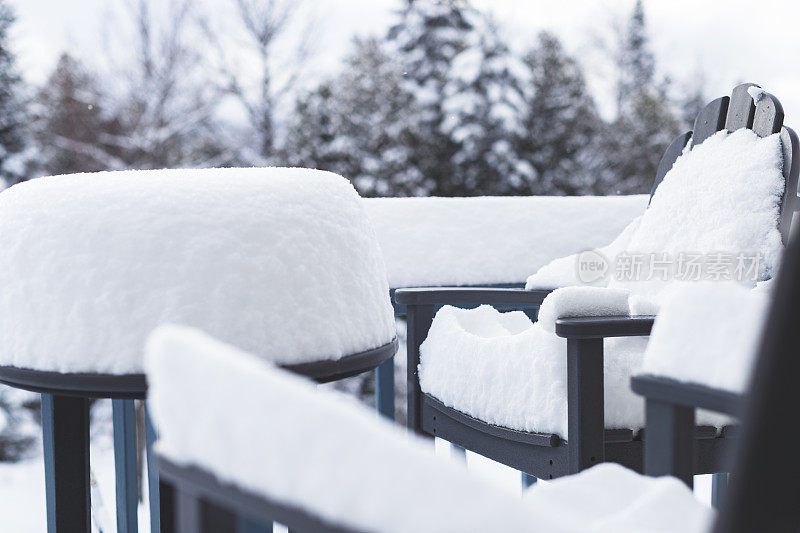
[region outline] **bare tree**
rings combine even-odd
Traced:
[[[124,86],[111,103],[117,123],[116,131],[106,132],[99,141],[127,168],[158,168],[192,166],[216,166],[230,163],[233,157],[226,147],[214,114],[224,93],[207,79],[207,68],[202,51],[198,50],[193,5],[190,0],[169,0],[160,4],[145,0],[129,0],[121,17],[131,32],[130,36],[119,30],[108,37],[129,44],[120,48],[115,42],[107,43],[108,62],[116,68],[122,64],[122,72],[111,76],[124,80]],[[132,61],[120,54],[130,55],[129,46],[132,41],[135,52]],[[151,11],[155,5],[167,12],[155,14]]]
[[[316,35],[314,19],[306,0],[229,0],[235,9],[237,31],[224,31],[213,21],[207,17],[201,21],[203,29],[215,50],[220,74],[220,85],[226,93],[233,96],[243,107],[256,138],[245,158],[256,163],[265,163],[275,159],[278,149],[276,130],[276,110],[297,87],[300,78],[313,49]],[[251,61],[247,67],[243,67],[238,57],[243,49]],[[231,34],[235,35],[236,42],[232,42]]]

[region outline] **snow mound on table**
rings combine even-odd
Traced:
[[[610,197],[512,197],[363,199],[375,229],[388,266],[390,287],[458,285],[481,285],[501,283],[521,283],[534,271],[557,257],[600,246],[610,241],[646,208],[648,195]]]
[[[347,395],[316,388],[312,383],[278,369],[194,330],[174,326],[158,328],[147,345],[147,374],[150,385],[149,402],[159,428],[158,452],[176,463],[200,466],[227,482],[275,501],[305,509],[324,519],[363,531],[404,532],[525,531],[535,522],[552,531],[563,531],[556,520],[531,514],[519,501],[480,483],[461,467],[437,460],[429,443],[382,419]]]
[[[576,520],[584,523],[580,531],[612,531],[624,533],[644,532],[655,533],[698,533],[710,530],[715,514],[712,509],[700,503],[686,486],[677,479],[669,477],[654,478],[643,476],[614,463],[603,463],[575,475],[557,479],[551,482],[536,484],[524,494],[523,501],[537,513],[551,513],[577,516]]]
[[[557,434],[567,438],[566,340],[547,331],[538,323],[534,324],[521,312],[501,313],[488,305],[469,310],[446,306],[437,312],[428,336],[420,348],[419,380],[422,390],[434,396],[446,405],[488,423],[516,430]],[[644,425],[643,401],[631,392],[628,383],[633,372],[637,369],[647,339],[640,338],[606,340],[607,353],[605,360],[605,408],[606,426],[612,428],[636,428]]]
[[[756,355],[769,302],[769,293],[757,290],[749,291],[735,284],[704,284],[687,284],[675,291],[666,299],[656,320],[644,358],[641,373],[661,376],[741,393],[745,391]]]
[[[608,531],[611,524],[619,531],[702,531],[708,524],[713,512],[692,498],[691,492],[676,480],[643,477],[617,466],[601,465],[572,478],[561,479],[530,490],[522,502],[468,474],[463,467],[435,458],[431,444],[382,419],[349,396],[316,388],[313,384],[189,328],[163,325],[149,338],[146,361],[150,393],[149,403],[159,428],[158,453],[179,464],[200,466],[223,481],[281,504],[299,507],[326,521],[360,530],[386,533],[490,531],[536,531],[567,532]],[[504,323],[514,331],[521,325],[515,317]]]
[[[384,264],[375,235],[357,193],[345,179],[331,173],[301,169],[229,169],[136,171],[59,176],[37,179],[11,187],[0,194],[0,336],[0,364],[60,372],[141,373],[142,351],[146,335],[159,323],[170,322],[198,327],[233,344],[280,363],[297,363],[326,358],[333,359],[388,343],[395,335]]]

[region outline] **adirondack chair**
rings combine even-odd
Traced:
[[[675,532],[710,531],[720,533],[797,531],[800,511],[786,481],[800,476],[800,463],[791,438],[786,438],[783,422],[794,415],[797,394],[795,377],[800,371],[800,334],[795,326],[800,318],[800,237],[795,236],[789,244],[777,281],[751,386],[746,398],[734,398],[716,390],[640,377],[633,384],[653,401],[674,410],[671,416],[648,418],[648,450],[671,451],[669,457],[692,461],[686,450],[696,441],[690,412],[697,407],[729,413],[746,412],[731,469],[735,480],[728,498],[714,520],[690,494],[663,483],[657,496],[645,484],[630,489],[639,476],[614,465],[601,465],[532,490],[522,503],[516,498],[499,498],[463,471],[437,461],[417,442],[409,442],[389,426],[362,416],[357,408],[267,368],[256,368],[257,361],[217,343],[178,336],[169,342],[151,343],[149,370],[158,389],[156,411],[164,414],[165,441],[159,463],[171,498],[178,504],[166,531],[182,532],[236,529],[236,516],[248,515],[257,531],[269,531],[276,520],[297,532],[463,531],[468,530],[523,531],[604,531],[612,529],[652,531],[656,522],[666,532],[664,519]],[[237,390],[260,390],[257,402],[270,438],[260,446],[243,446],[243,439],[229,437],[219,449],[239,452],[239,463],[229,461],[225,455],[181,444],[176,437],[190,433],[195,437],[207,435],[219,416],[230,421],[229,411],[208,409],[210,420],[187,423],[181,417],[175,388],[182,384],[168,369],[172,359],[201,356],[209,359],[193,376],[198,382],[230,380]],[[611,491],[619,512],[617,518],[601,514],[603,496]],[[303,428],[320,417],[331,422],[327,436]],[[303,484],[307,467],[331,485]],[[346,493],[336,478],[344,471],[355,481]],[[408,475],[386,476],[396,462],[411,471]],[[228,398],[231,410],[243,404],[239,398]],[[221,364],[235,361],[228,376]],[[267,473],[280,462],[281,475]],[[709,317],[707,328],[725,317]],[[647,525],[637,527],[636,518],[646,517]],[[676,473],[693,473],[679,463]],[[633,494],[639,502],[619,503]],[[162,331],[160,337],[175,337],[175,332]],[[585,516],[587,506],[599,515]],[[381,486],[382,499],[375,496]]]
[[[740,417],[743,421],[734,456],[729,458],[732,465],[732,487],[722,502],[715,532],[796,531],[800,520],[797,514],[796,492],[781,484],[780,479],[795,480],[800,473],[794,442],[781,428],[794,414],[797,404],[797,390],[795,377],[800,369],[800,361],[794,356],[800,349],[800,337],[796,325],[800,317],[797,301],[800,296],[800,240],[794,235],[784,255],[772,297],[772,302],[762,329],[760,347],[748,390],[743,393],[687,382],[682,382],[656,375],[640,375],[632,379],[632,389],[646,398],[648,436],[645,442],[645,470],[648,475],[671,475],[679,478],[691,487],[695,440],[692,435],[696,409],[705,409]]]
[[[485,422],[445,405],[433,396],[422,391],[419,382],[420,346],[427,336],[437,309],[442,306],[475,307],[482,304],[527,307],[539,305],[551,291],[477,288],[398,289],[394,299],[408,308],[408,427],[419,434],[439,437],[541,479],[551,479],[575,473],[604,461],[616,462],[638,471],[642,470],[642,439],[631,430],[606,429],[604,421],[603,342],[606,338],[649,335],[653,322],[653,316],[633,316],[560,319],[555,326],[556,335],[567,339],[568,441],[555,434],[518,431]],[[711,102],[698,114],[693,130],[677,137],[667,149],[658,167],[651,196],[691,139],[694,147],[718,131],[749,128],[762,138],[779,132],[783,147],[785,188],[780,210],[779,230],[786,244],[796,200],[800,152],[796,133],[783,125],[784,112],[778,99],[766,92],[756,105],[748,91],[755,84],[741,84],[734,89],[731,97],[721,97]],[[721,472],[720,457],[731,442],[710,427],[697,427],[695,474]]]
[[[360,209],[358,196],[344,179],[300,169],[249,169],[243,172],[229,168],[192,171],[162,171],[47,178],[15,186],[2,195],[17,194],[17,202],[38,204],[36,194],[49,194],[63,179],[80,188],[83,179],[90,181],[84,195],[65,207],[57,216],[73,216],[91,228],[87,236],[78,231],[75,242],[54,243],[47,261],[70,263],[74,245],[101,264],[116,264],[125,269],[124,249],[83,250],[82,245],[104,237],[103,222],[94,223],[84,218],[98,197],[101,204],[125,203],[131,187],[148,193],[132,203],[131,209],[165,231],[135,233],[118,229],[111,236],[135,248],[137,242],[155,242],[183,229],[192,234],[190,239],[172,238],[170,251],[137,260],[157,279],[140,279],[147,275],[135,271],[130,279],[114,268],[99,273],[91,286],[114,292],[108,300],[128,298],[126,282],[133,280],[145,295],[165,293],[155,314],[171,309],[173,321],[214,320],[181,311],[210,306],[211,301],[197,301],[195,296],[227,276],[228,290],[232,276],[248,281],[252,290],[268,286],[292,265],[271,273],[262,263],[254,272],[245,266],[228,265],[225,272],[205,272],[216,278],[192,276],[180,259],[189,255],[213,263],[220,247],[187,249],[187,244],[205,230],[186,217],[180,206],[191,212],[192,201],[205,200],[205,210],[227,210],[239,205],[225,194],[235,194],[232,184],[245,189],[242,193],[263,201],[244,224],[228,224],[236,238],[227,233],[221,240],[262,250],[273,261],[289,261],[286,250],[266,250],[261,233],[246,225],[278,226],[258,215],[270,211],[263,203],[276,200],[273,215],[296,200],[291,182],[270,190],[270,183],[286,179],[315,181],[315,197],[305,197],[306,207],[317,201],[317,219],[307,221],[314,233],[325,232],[332,238],[347,238],[349,230],[358,235],[353,247],[352,264],[342,261],[326,265],[324,253],[314,258],[321,268],[340,273],[342,285],[356,283],[374,293],[375,313],[369,312],[374,327],[381,319],[388,332],[378,347],[365,345],[362,339],[351,344],[359,347],[334,359],[327,353],[281,364],[287,370],[322,384],[372,370],[395,354],[397,345],[386,283],[377,243],[360,229],[343,227],[342,220],[357,226],[368,223]],[[64,362],[57,353],[45,364],[23,353],[5,354],[0,367],[0,383],[41,394],[48,532],[90,532],[89,403],[92,398],[112,398],[118,532],[137,532],[138,492],[134,399],[146,399],[147,385],[143,371],[116,373],[90,370],[63,372]],[[272,305],[293,305],[297,302],[248,302],[220,293],[213,305],[216,311],[223,310],[237,322],[231,329],[250,324],[253,336],[270,328],[265,310]],[[313,291],[314,296],[340,307],[339,332],[345,336],[356,325],[365,322],[364,317],[356,318],[352,292],[333,283]],[[157,432],[148,415],[146,428],[151,530],[159,531],[159,492],[158,473],[152,448]],[[6,224],[14,228],[15,220],[0,220],[0,241],[9,245],[6,254],[24,261],[28,250],[17,243],[17,232],[8,232]],[[95,330],[94,336],[66,340],[89,351],[112,343],[112,332]],[[90,303],[94,297],[88,287],[71,313],[108,325]],[[24,297],[47,311],[51,296],[47,283],[33,287]],[[13,315],[20,300],[4,300],[4,315]],[[151,319],[131,311],[129,328]],[[172,194],[175,208],[165,210],[160,202]],[[309,285],[296,290],[308,290],[322,271],[309,272]],[[314,240],[292,243],[298,251]],[[309,340],[314,336],[306,330],[295,333]],[[303,225],[302,218],[291,221],[294,230]],[[350,214],[340,216],[335,201]],[[114,181],[121,183],[121,192],[114,190]],[[317,255],[312,244],[306,256]],[[182,276],[171,277],[170,272],[182,271]],[[283,330],[297,330],[297,323]],[[162,181],[158,172],[169,173]],[[35,226],[24,231],[43,231]],[[128,338],[133,343],[145,339]],[[163,287],[165,279],[173,285]]]

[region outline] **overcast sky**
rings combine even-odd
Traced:
[[[645,12],[660,70],[670,75],[678,86],[685,86],[701,79],[711,98],[727,93],[739,81],[754,81],[777,95],[784,105],[789,124],[800,130],[800,32],[796,29],[800,16],[800,3],[793,0],[645,0]],[[598,37],[607,34],[612,22],[626,16],[632,8],[633,0],[472,0],[477,7],[494,13],[505,35],[516,48],[530,44],[539,30],[548,29],[560,35],[569,50],[583,58],[590,81],[602,106],[609,108],[610,80],[597,49]],[[19,16],[13,35],[21,67],[29,81],[42,82],[62,50],[70,50],[80,57],[90,59],[100,45],[99,37],[109,5],[126,0],[11,0]],[[319,23],[318,52],[314,63],[317,72],[333,71],[348,48],[352,35],[383,34],[394,19],[394,11],[400,4],[400,0],[308,0],[314,3]],[[204,0],[220,11],[233,4],[233,0]]]

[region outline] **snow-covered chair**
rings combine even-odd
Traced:
[[[385,269],[375,235],[356,191],[345,179],[331,173],[301,169],[253,168],[114,172],[39,178],[10,188],[0,194],[0,375],[2,383],[42,393],[42,404],[49,531],[89,531],[89,398],[113,398],[118,531],[136,531],[137,487],[133,398],[144,398],[147,386],[143,368],[143,347],[148,333],[165,321],[196,327],[320,383],[370,370],[394,355],[397,343]],[[151,479],[152,530],[157,531],[157,484]],[[205,392],[215,399],[220,392],[212,387]]]
[[[435,314],[440,306],[473,307],[480,305],[541,305],[554,289],[519,290],[442,288],[398,290],[394,298],[408,307],[408,425],[419,434],[437,436],[539,478],[549,479],[576,472],[606,460],[618,463],[642,471],[642,434],[621,423],[607,425],[605,405],[620,405],[632,413],[625,397],[636,399],[628,390],[629,369],[622,354],[604,365],[604,345],[627,341],[616,337],[642,337],[650,334],[655,304],[643,297],[632,307],[623,293],[631,284],[619,283],[617,289],[597,289],[587,310],[585,298],[591,287],[576,287],[574,293],[563,289],[540,312],[539,323],[567,341],[542,333],[537,346],[550,349],[555,342],[564,345],[557,357],[535,367],[519,357],[514,365],[491,361],[502,357],[514,342],[524,345],[527,328],[521,315],[495,319],[490,326],[464,324],[468,316],[455,309],[444,309],[436,321],[456,323],[466,344],[482,347],[487,368],[472,368],[458,353],[458,339],[440,337],[436,351],[429,336]],[[773,268],[781,242],[786,242],[796,202],[800,153],[796,133],[783,126],[783,112],[779,100],[750,83],[736,86],[731,97],[722,97],[708,104],[697,117],[692,131],[675,138],[661,160],[646,214],[601,253],[611,256],[627,249],[632,252],[660,251],[647,241],[677,247],[659,250],[673,253],[727,251],[722,244],[757,242]],[[703,156],[724,142],[748,144],[750,138],[769,143],[779,164],[765,170],[773,177],[757,183],[740,174],[737,189],[761,218],[754,223],[752,213],[739,210],[725,181],[707,188],[702,176],[716,169],[703,166]],[[698,427],[696,474],[720,472],[719,456],[729,442],[712,427]],[[543,413],[554,423],[543,429],[521,423],[515,428],[500,419],[520,406],[537,416]],[[430,358],[441,363],[426,392],[420,385],[420,347],[427,337],[431,342]],[[532,281],[542,283],[559,267],[567,266],[574,274],[577,260],[571,256],[542,269]],[[519,401],[520,386],[538,388],[540,401]],[[478,414],[487,404],[485,391],[492,389],[496,408],[491,417]],[[731,160],[745,169],[766,161],[741,161],[734,152]],[[613,382],[604,387],[604,370],[617,369]],[[671,217],[687,219],[684,228],[670,225]],[[469,390],[461,385],[473,378],[476,386]],[[725,162],[728,168],[743,175],[742,169]],[[767,268],[758,273],[763,279],[771,274]],[[762,233],[764,215],[771,225]],[[730,251],[752,251],[742,245]],[[691,173],[686,170],[688,159],[693,159]]]
[[[254,531],[271,531],[273,522],[279,522],[298,532],[409,532],[521,531],[583,532],[599,531],[706,532],[714,513],[695,498],[678,480],[646,478],[616,465],[607,464],[529,491],[524,501],[480,482],[459,466],[437,458],[423,440],[386,421],[344,394],[315,388],[308,382],[190,328],[163,326],[152,335],[147,347],[147,373],[151,386],[150,407],[159,426],[158,461],[166,495],[175,502],[175,513],[162,518],[171,532],[242,531],[242,521]],[[219,392],[216,398],[204,393],[210,386]]]
[[[785,486],[800,477],[800,464],[796,451],[796,440],[786,432],[786,422],[796,416],[798,402],[797,376],[800,371],[800,333],[797,327],[800,313],[800,236],[795,235],[787,246],[769,305],[760,296],[742,291],[729,292],[709,287],[702,288],[697,295],[684,295],[695,302],[675,298],[666,303],[654,326],[652,338],[641,373],[632,380],[633,390],[646,397],[648,437],[645,441],[645,469],[649,475],[675,475],[691,485],[694,440],[691,431],[698,409],[708,409],[742,418],[735,456],[731,457],[733,481],[730,490],[721,503],[721,511],[715,532],[797,531],[800,520],[797,511],[797,491]]]

